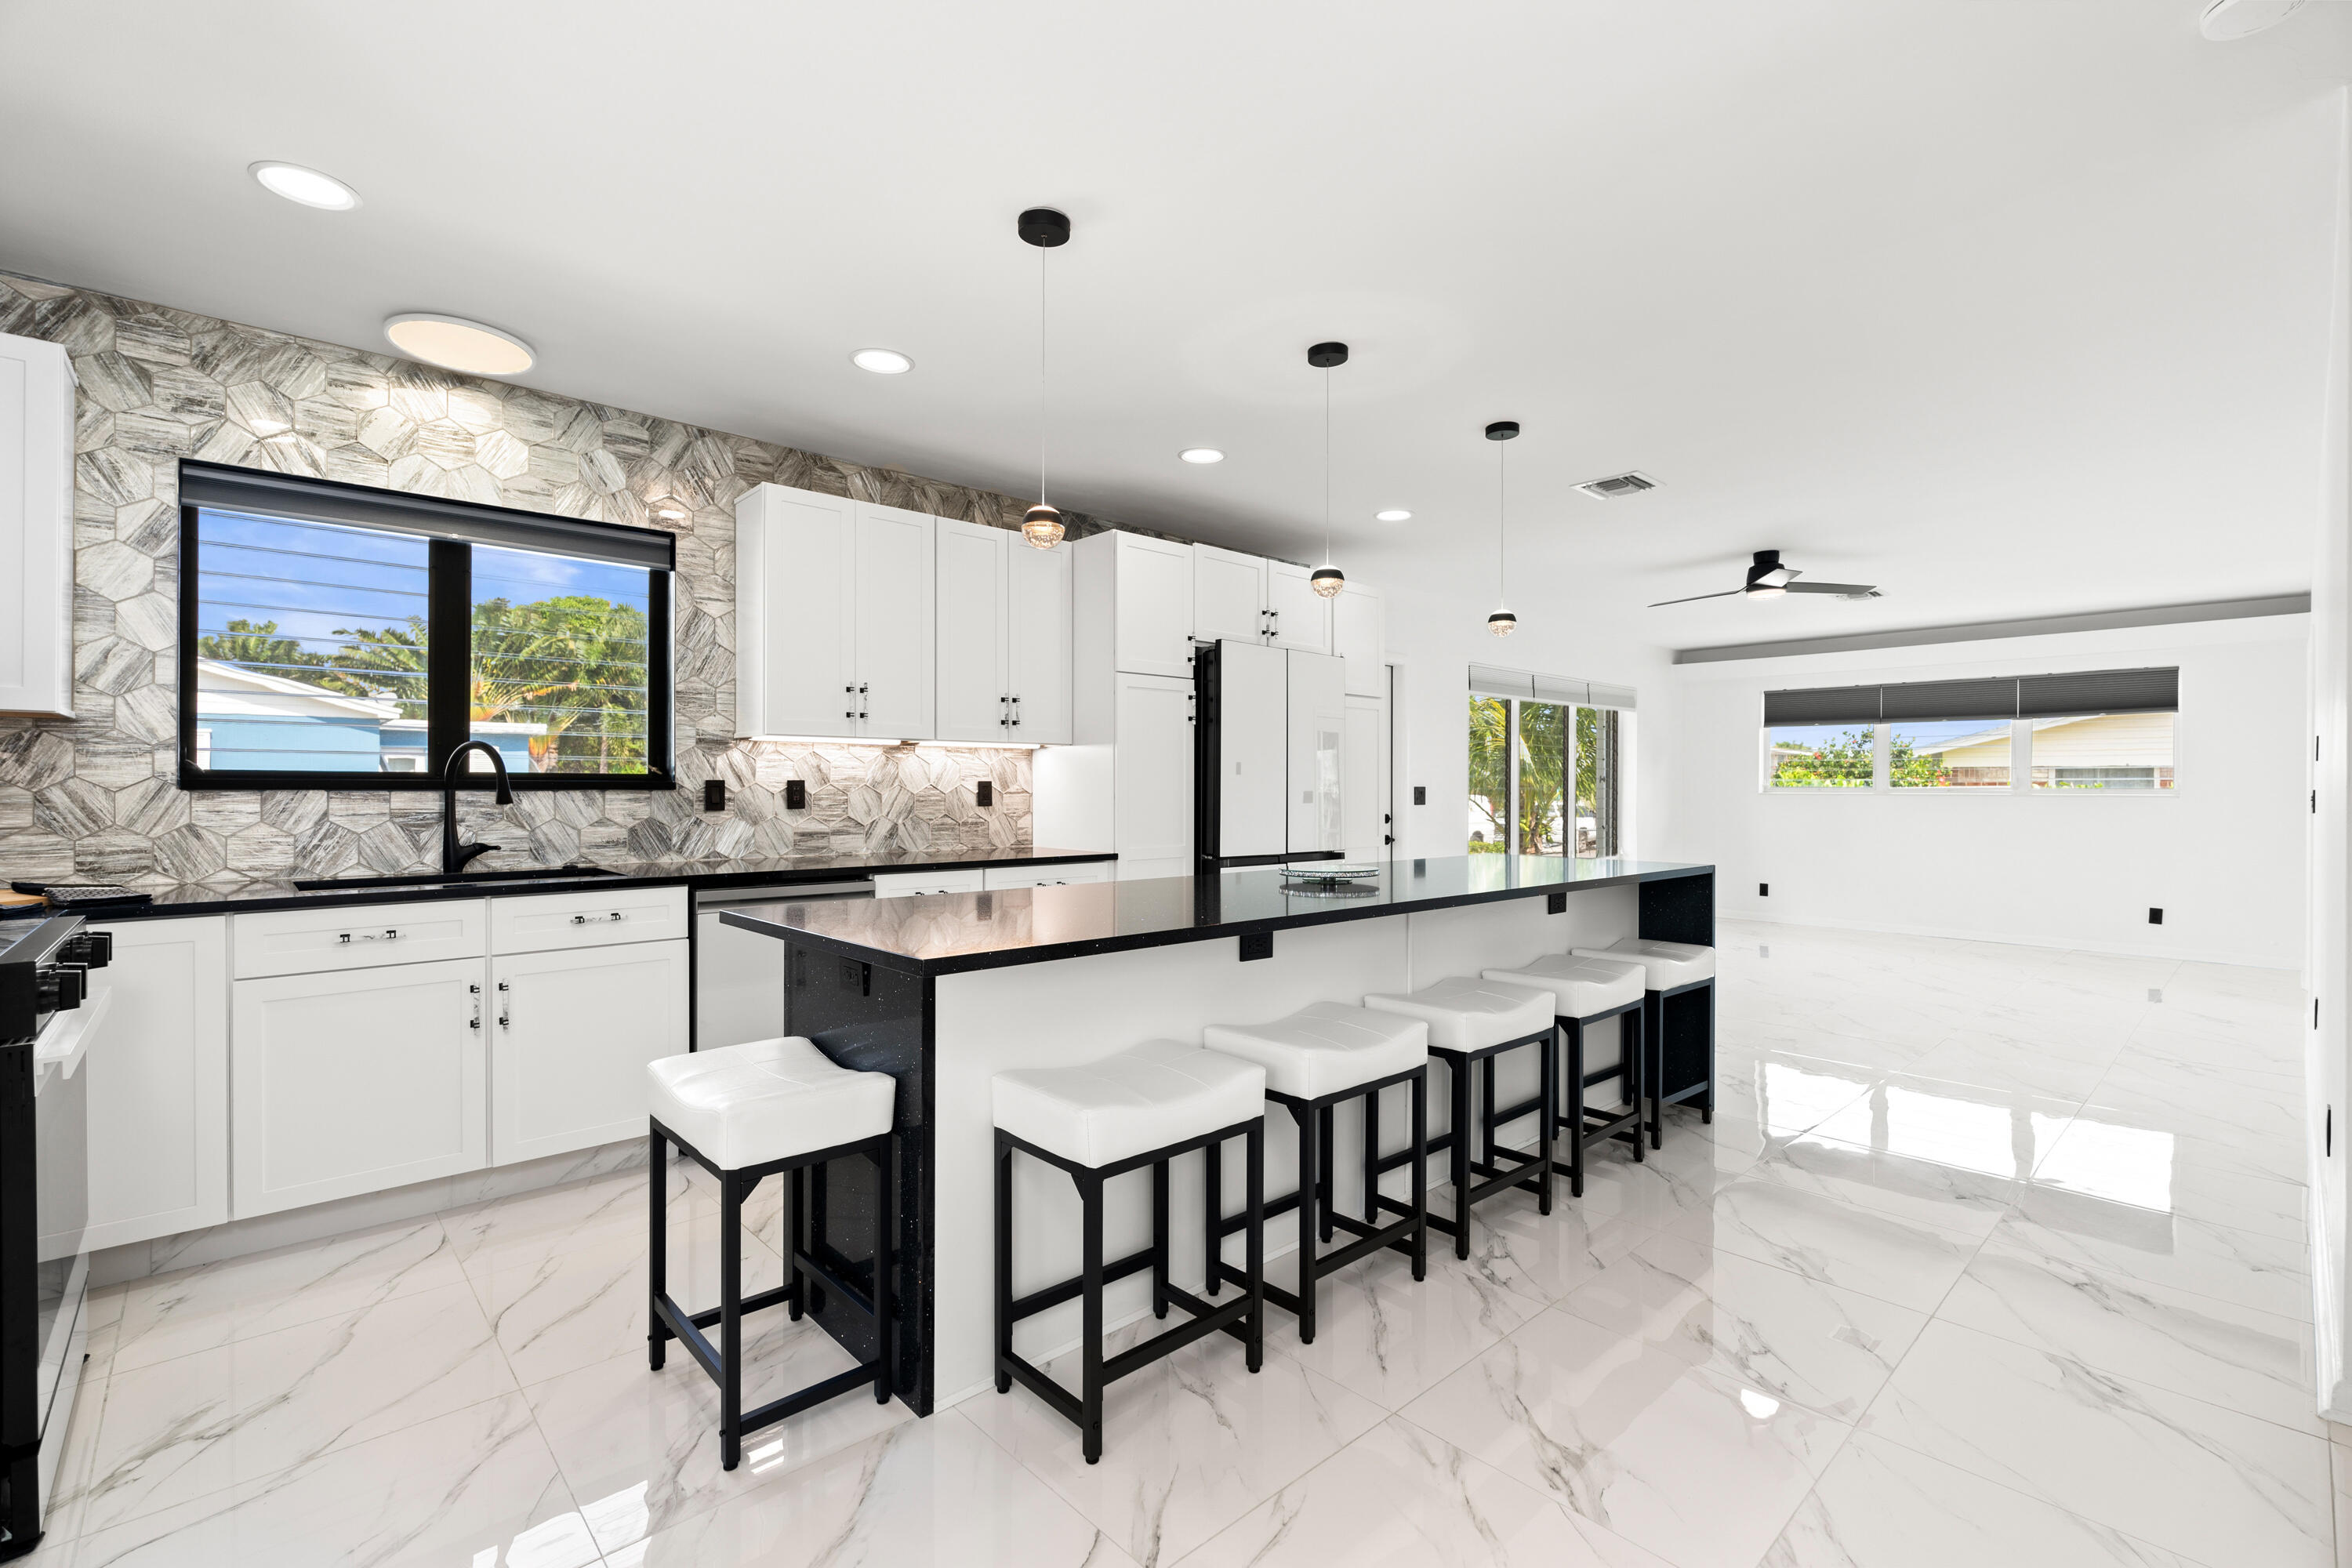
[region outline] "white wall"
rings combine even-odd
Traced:
[[[1678,666],[1672,833],[1645,848],[1665,858],[1715,862],[1719,915],[2295,968],[2303,963],[2307,615],[1920,647]],[[2168,795],[1847,790],[1766,792],[1759,787],[1761,693],[1773,689],[2176,664],[2181,668],[2176,790]],[[2163,926],[2146,923],[2150,906],[2165,910]]]

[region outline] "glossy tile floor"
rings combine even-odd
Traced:
[[[1517,1194],[1486,1205],[1471,1262],[1443,1257],[1416,1289],[1402,1258],[1370,1260],[1331,1283],[1318,1342],[1302,1347],[1282,1315],[1261,1376],[1220,1336],[1113,1387],[1104,1463],[1082,1465],[1074,1432],[1025,1394],[983,1394],[927,1422],[851,1397],[758,1436],[737,1474],[718,1470],[712,1392],[681,1355],[657,1377],[642,1363],[643,1174],[626,1174],[143,1282],[104,1297],[47,1564],[708,1565],[1520,1564],[1721,1568],[2335,1564],[2347,1457],[2312,1412],[2295,977],[2263,971],[1727,922],[1721,933],[1723,1110],[1712,1128],[1681,1117],[1646,1165],[1606,1154],[1584,1198],[1542,1218]],[[706,1186],[673,1183],[674,1274],[710,1291],[716,1212]],[[791,1387],[847,1363],[828,1340],[782,1324],[757,1342],[758,1383]],[[779,1272],[761,1249],[746,1283]]]

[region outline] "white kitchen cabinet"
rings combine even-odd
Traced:
[[[1067,743],[1070,736],[1071,555],[1067,549],[1038,551],[1010,531],[945,519],[935,520],[937,739],[982,742]]]
[[[489,900],[489,950],[497,954],[682,940],[688,935],[688,893],[680,886],[595,888],[583,892]]]
[[[1054,886],[1089,884],[1112,880],[1116,861],[1097,861],[1042,866],[1013,866],[984,868],[982,888],[990,890]]]
[[[1388,686],[1384,649],[1383,604],[1379,591],[1349,582],[1339,596],[1331,601],[1332,651],[1347,660],[1347,690],[1350,696],[1386,697]]]
[[[929,894],[975,892],[984,890],[983,868],[974,867],[932,868],[911,872],[874,875],[872,881],[875,898],[894,898]]]
[[[230,1099],[234,1127],[232,1213],[239,1219],[482,1168],[487,1151],[486,970],[477,957],[239,980],[233,984]]]
[[[500,955],[492,959],[488,1162],[500,1165],[643,1135],[646,1130],[646,1064],[688,1050],[688,941],[670,940]]]
[[[1190,675],[1193,617],[1193,547],[1122,531],[1108,531],[1065,546],[1072,552],[1074,671],[1082,680],[1099,670],[1184,678]]]
[[[1192,545],[1192,637],[1202,642],[1226,640],[1264,642],[1270,635],[1267,571],[1270,563],[1262,558],[1204,544]]]
[[[1310,569],[1282,561],[1266,562],[1266,605],[1268,613],[1268,637],[1273,646],[1289,650],[1322,654],[1331,653],[1331,602],[1313,592]]]
[[[486,901],[478,899],[257,912],[236,916],[234,973],[238,980],[292,973],[317,973],[478,956],[488,950]]]
[[[73,527],[75,375],[68,352],[58,344],[0,333],[0,712],[72,716],[71,601],[74,581]]]
[[[1188,679],[1119,673],[1114,689],[1117,736],[1112,764],[1114,846],[1119,879],[1189,875],[1193,871],[1193,685]]]
[[[1025,544],[1017,534],[1006,533],[1006,662],[1013,720],[1010,735],[1015,742],[1066,745],[1072,739],[1071,557],[1066,548],[1041,551]]]
[[[857,736],[904,740],[933,738],[935,660],[933,544],[935,520],[925,514],[862,502],[856,507],[855,633]]]
[[[89,972],[93,1000],[111,996],[103,1031],[87,1057],[89,1169],[89,1245],[95,1250],[222,1224],[229,1217],[228,979],[226,916],[92,923],[113,936],[110,966]]]
[[[738,735],[855,736],[856,505],[849,499],[762,484],[741,496],[736,506],[738,689],[736,723]]]

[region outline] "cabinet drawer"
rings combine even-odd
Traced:
[[[1097,861],[1036,867],[1008,867],[985,868],[983,885],[987,889],[996,889],[1101,882],[1112,879],[1111,874],[1115,862]]]
[[[689,935],[688,889],[681,886],[603,889],[575,893],[494,900],[490,901],[490,949],[495,953],[559,951],[686,938]]]
[[[875,897],[880,898],[909,896],[923,894],[976,892],[984,888],[983,869],[979,868],[953,868],[919,872],[877,875],[872,878]]]
[[[478,900],[411,904],[386,904],[332,910],[274,911],[236,915],[233,925],[234,974],[239,979],[337,971],[485,955],[487,950],[484,903]]]

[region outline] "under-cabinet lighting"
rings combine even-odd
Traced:
[[[845,746],[887,748],[907,746],[971,750],[1037,750],[1045,746],[1043,742],[972,742],[926,740],[916,741],[856,737],[823,737],[787,735],[756,735],[749,738],[757,742],[822,746]]]

